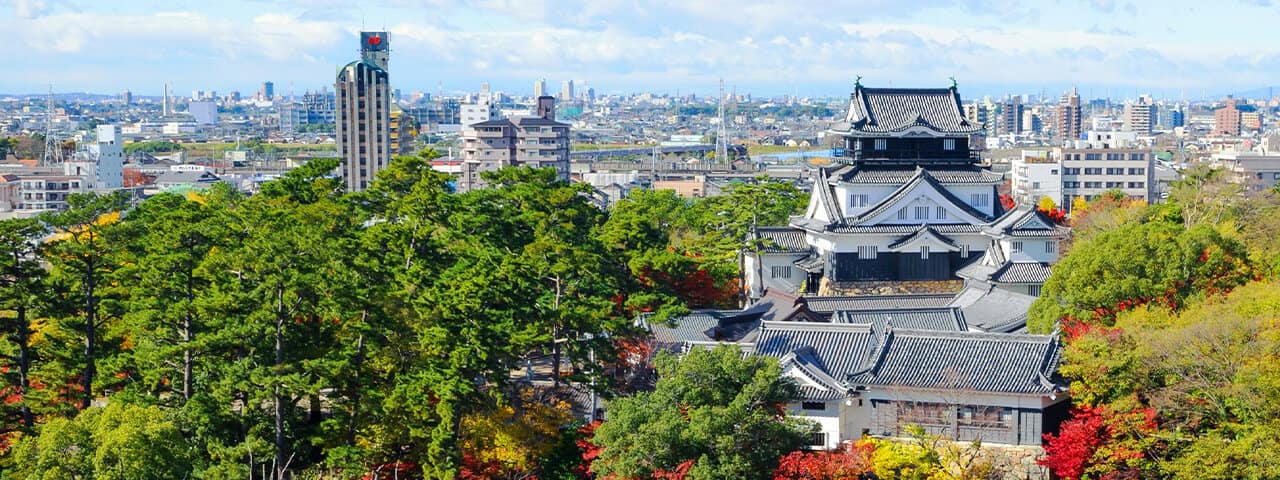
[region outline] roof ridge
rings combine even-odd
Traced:
[[[809,331],[829,331],[870,332],[870,328],[869,324],[843,324],[827,322],[791,321],[775,321],[761,321],[761,330],[789,330],[794,331],[798,330]]]
[[[1055,337],[1049,335],[976,331],[967,330],[963,331],[950,331],[907,329],[894,329],[898,333],[910,337],[950,338],[999,341],[1008,340],[1020,343],[1045,344],[1055,341]]]

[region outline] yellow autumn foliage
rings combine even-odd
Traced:
[[[461,450],[482,464],[498,464],[508,471],[527,471],[535,467],[539,459],[549,453],[556,443],[560,428],[571,423],[573,419],[570,405],[564,400],[540,393],[531,388],[520,390],[518,401],[514,404],[500,405],[488,411],[466,415],[461,422]]]

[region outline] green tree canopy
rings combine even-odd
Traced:
[[[798,386],[783,377],[775,359],[759,356],[744,356],[736,346],[721,346],[712,350],[695,349],[683,358],[664,356],[657,361],[659,379],[655,390],[611,402],[609,420],[596,429],[594,442],[603,449],[591,467],[597,475],[630,478],[652,477],[655,472],[670,472],[686,467],[690,478],[770,479],[779,458],[805,444],[815,426],[803,420],[785,417],[783,406],[798,399]]]

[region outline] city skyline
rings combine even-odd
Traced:
[[[0,3],[0,36],[10,47],[0,57],[21,73],[0,80],[0,93],[27,94],[47,91],[111,93],[128,89],[139,95],[159,95],[161,81],[171,81],[177,93],[196,89],[253,91],[264,79],[276,82],[278,94],[288,95],[291,82],[297,94],[331,84],[334,73],[355,53],[351,46],[359,29],[387,29],[397,41],[392,85],[403,91],[473,91],[484,81],[498,91],[528,95],[535,79],[584,81],[602,94],[639,91],[712,94],[720,77],[743,94],[835,96],[846,94],[856,75],[877,86],[936,86],[956,77],[967,99],[1011,91],[1055,96],[1078,84],[1083,98],[1130,97],[1149,92],[1158,98],[1202,98],[1269,87],[1280,74],[1280,46],[1267,40],[1266,20],[1280,8],[1265,2],[1228,2],[1210,7],[1191,2],[1059,1],[1030,4],[995,0],[933,1],[912,6],[881,0],[846,2],[814,8],[769,1],[751,1],[729,11],[710,2],[532,1],[391,0],[375,6],[350,7],[337,0],[238,1],[219,3],[137,1],[110,5],[69,0],[9,0]]]

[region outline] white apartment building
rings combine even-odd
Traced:
[[[1041,198],[1047,197],[1052,199],[1055,203],[1061,205],[1063,196],[1062,185],[1062,168],[1057,157],[1047,150],[1023,150],[1020,157],[1012,160],[1011,165],[1012,176],[1011,180],[1012,194],[1018,205],[1036,206]]]
[[[118,127],[114,125],[99,125],[97,129],[97,139],[95,143],[91,143],[78,159],[63,163],[64,175],[83,177],[88,190],[111,190],[123,188],[123,168],[124,160],[122,140]]]

